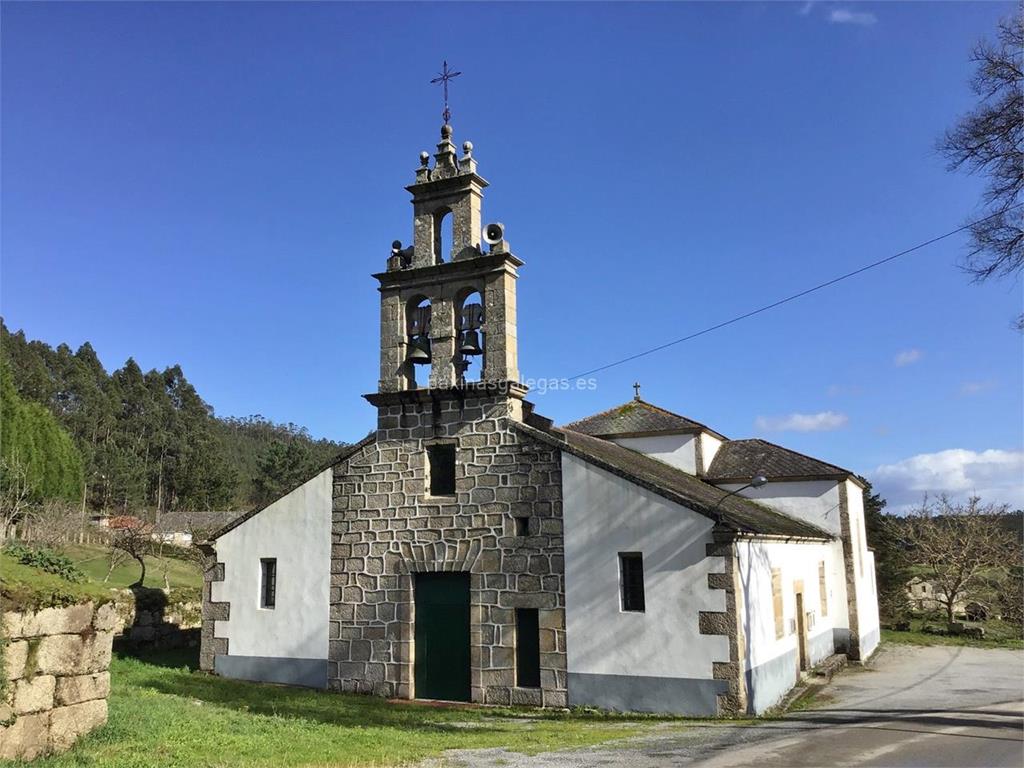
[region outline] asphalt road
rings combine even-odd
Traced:
[[[528,756],[497,750],[449,752],[441,764],[454,768],[502,765],[508,768],[555,768],[593,766],[628,766],[632,768],[664,768],[683,765],[704,768],[818,768],[838,766],[862,766],[904,768],[1022,768],[1024,764],[1024,652],[993,649],[898,646],[886,646],[867,668],[853,666],[836,677],[819,697],[814,708],[778,720],[749,725],[710,723],[676,728],[669,726],[646,738],[585,749]]]
[[[820,705],[766,729],[776,733],[768,739],[691,761],[702,768],[730,768],[742,766],[862,766],[959,768],[999,766],[1019,768],[1024,764],[1024,652],[954,647],[888,646],[870,668],[856,668],[836,678],[824,693]]]

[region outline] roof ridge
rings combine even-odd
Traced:
[[[679,414],[651,403],[640,398],[636,398],[635,401],[643,404],[662,413],[691,422],[705,429],[710,430],[710,428],[706,425],[687,416]]]
[[[669,419],[678,422],[676,426],[653,427],[648,431],[672,433],[689,432],[706,432],[724,440],[728,438],[705,424],[689,417],[664,408],[635,396],[630,400],[560,426],[567,429],[593,435],[612,436],[630,431],[611,428],[603,431],[598,425],[602,426],[602,420],[614,421],[628,419],[633,411],[637,412],[639,418]]]
[[[558,448],[578,456],[597,467],[623,476],[628,480],[716,522],[724,522],[735,530],[770,536],[775,534],[757,529],[756,523],[743,520],[739,513],[744,506],[754,507],[759,513],[799,526],[797,530],[803,529],[803,534],[783,534],[798,538],[833,538],[830,534],[814,524],[791,516],[760,503],[756,500],[723,491],[711,483],[651,457],[597,437],[570,430],[574,441],[601,447],[604,451],[619,452],[641,466],[635,469],[621,466],[612,459],[570,441],[561,429],[544,430],[517,423],[514,428],[534,437],[552,443]],[[658,472],[670,474],[691,483],[695,483],[706,490],[721,494],[711,502],[699,498],[690,493],[671,487],[664,478],[658,478]],[[729,511],[730,506],[739,506],[740,510]]]
[[[638,402],[634,399],[612,407],[600,412],[592,414],[565,424],[562,428],[571,428],[571,426],[592,419],[612,413],[626,406],[631,402]]]
[[[837,470],[841,473],[855,475],[853,471],[827,461],[761,438],[745,438],[738,440],[731,440],[726,442],[758,442],[783,450],[787,452],[833,468]]]

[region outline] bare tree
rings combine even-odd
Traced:
[[[50,548],[56,548],[60,545],[74,540],[76,534],[80,532],[80,516],[77,509],[70,503],[62,500],[50,499],[34,506],[25,512],[25,516],[29,521],[31,528],[31,540]]]
[[[0,542],[12,534],[13,527],[23,519],[29,508],[33,494],[26,467],[16,456],[0,458]]]
[[[170,590],[169,570],[173,559],[172,553],[168,548],[182,549],[170,542],[169,537],[165,532],[159,531],[151,536],[150,553],[157,561],[159,565],[165,592]]]
[[[1020,561],[1021,556],[1014,535],[1000,525],[1000,518],[1007,513],[1007,505],[982,504],[978,497],[972,497],[964,504],[953,502],[943,495],[933,502],[926,501],[903,520],[892,524],[892,533],[902,538],[912,562],[923,569],[923,576],[934,584],[936,600],[943,606],[949,625],[953,623],[955,606],[984,588],[988,580],[998,573],[1005,574],[1006,570]]]
[[[115,569],[127,563],[131,558],[127,551],[113,545],[114,537],[111,537],[108,555],[109,558],[108,569],[102,583],[108,583]]]
[[[142,587],[146,576],[147,565],[145,557],[152,553],[152,526],[137,518],[126,516],[111,519],[111,524],[115,526],[111,541],[112,549],[120,550],[140,564],[140,577],[130,586],[135,587]]]
[[[1024,100],[1022,59],[1024,48],[1024,4],[1016,13],[1000,22],[996,42],[982,40],[974,48],[971,58],[977,68],[970,84],[979,104],[942,137],[937,148],[948,158],[950,170],[964,170],[969,173],[984,173],[988,178],[988,185],[983,195],[987,216],[970,227],[972,245],[963,265],[976,281],[983,281],[991,277],[1019,276],[1024,266],[1024,214],[1020,200],[1024,184]],[[1024,314],[1017,318],[1017,327],[1024,331]]]

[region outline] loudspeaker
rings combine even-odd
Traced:
[[[504,238],[504,225],[499,222],[495,222],[486,225],[483,230],[483,238],[486,243],[490,245],[498,245]]]

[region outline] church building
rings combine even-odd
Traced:
[[[862,482],[850,471],[761,440],[732,440],[703,424],[636,398],[560,428],[534,411],[518,372],[516,283],[524,262],[512,253],[501,224],[482,225],[481,206],[485,186],[469,141],[459,155],[447,120],[433,158],[424,151],[410,191],[413,205],[413,245],[394,244],[378,280],[380,296],[380,375],[376,391],[364,396],[377,411],[377,430],[275,502],[237,518],[212,536],[206,547],[201,666],[222,676],[392,697],[560,707],[575,706],[707,716],[763,712],[780,702],[803,673],[835,652],[864,660],[880,641],[872,554],[865,542]],[[450,220],[451,244],[442,250],[442,225]]]

